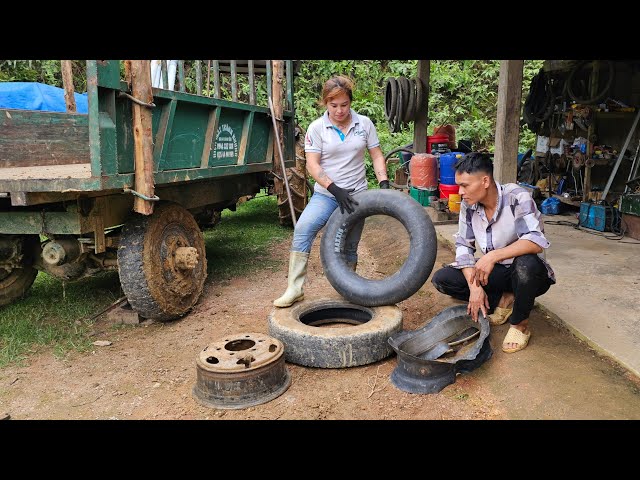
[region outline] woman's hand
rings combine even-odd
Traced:
[[[350,192],[345,189],[338,187],[335,183],[331,183],[327,188],[327,189],[336,199],[340,207],[341,213],[344,214],[344,210],[347,210],[348,213],[352,213],[355,210],[354,205],[360,205],[352,196],[351,198]]]

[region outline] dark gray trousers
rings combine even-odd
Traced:
[[[546,293],[552,284],[545,266],[539,257],[534,254],[527,254],[515,258],[513,263],[508,267],[497,263],[489,276],[488,284],[483,287],[488,297],[490,306],[489,314],[493,312],[498,304],[503,292],[513,292],[515,296],[513,311],[509,319],[510,323],[515,325],[528,318],[530,313],[534,306],[535,298]],[[432,278],[432,282],[437,290],[454,298],[469,302],[470,291],[466,280],[461,270],[449,266],[445,266],[436,272]]]

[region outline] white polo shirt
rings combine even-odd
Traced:
[[[305,139],[305,152],[321,153],[320,165],[329,178],[339,187],[350,190],[354,193],[367,189],[367,181],[365,171],[365,150],[377,147],[380,144],[374,124],[367,116],[357,114],[351,109],[351,123],[347,132],[343,139],[340,132],[336,130],[329,119],[328,111],[321,117],[312,122],[309,127]],[[333,195],[326,189],[316,182],[313,191],[332,197]]]

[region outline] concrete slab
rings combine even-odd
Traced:
[[[557,281],[544,296],[538,297],[536,303],[556,315],[569,330],[596,350],[614,360],[635,374],[640,376],[640,296],[638,290],[640,283],[640,242],[628,237],[618,241],[608,239],[592,230],[576,229],[570,226],[545,223],[545,233],[551,244],[546,257],[556,273]],[[457,225],[435,225],[436,230],[442,241],[453,247],[453,235],[457,230]],[[578,224],[574,214],[543,216],[545,221],[565,221]],[[609,231],[605,236],[614,236]]]

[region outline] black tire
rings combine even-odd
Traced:
[[[601,101],[609,92],[614,82],[615,72],[615,66],[613,62],[607,59],[605,63],[608,73],[606,81],[603,87],[592,97],[581,97],[576,88],[575,80],[585,66],[594,62],[593,60],[580,61],[571,71],[567,79],[566,86],[567,92],[568,94],[574,102],[582,104],[595,104]]]
[[[31,265],[34,263],[34,257],[39,251],[39,239],[38,235],[25,235],[22,241],[21,248],[21,253],[23,256],[20,268],[15,268],[7,269],[0,267],[0,306],[7,305],[23,297],[32,286],[39,271]]]
[[[351,302],[365,306],[391,305],[406,299],[418,291],[428,278],[434,266],[437,250],[437,239],[435,229],[429,217],[422,206],[411,197],[398,191],[377,189],[361,192],[353,196],[360,203],[352,214],[342,213],[337,208],[327,222],[326,229],[321,241],[320,254],[326,277],[339,294]],[[351,270],[347,264],[344,250],[347,239],[356,224],[367,217],[379,214],[392,216],[401,222],[408,232],[410,240],[410,248],[407,260],[397,272],[390,276],[381,280],[366,279]]]
[[[388,343],[388,338],[402,329],[402,311],[396,306],[385,306],[369,308],[353,304],[340,299],[322,299],[301,301],[288,308],[274,308],[268,319],[269,335],[280,340],[285,346],[285,358],[288,362],[310,367],[327,368],[343,368],[369,364],[383,359],[392,354],[393,350]],[[335,311],[347,314],[351,319],[340,323],[350,323],[354,326],[328,327],[317,328],[321,324],[331,322],[326,318],[333,316]]]
[[[142,317],[162,321],[174,320],[186,314],[196,303],[202,292],[207,272],[207,262],[203,235],[191,213],[178,204],[167,202],[157,204],[152,215],[148,216],[134,214],[123,227],[118,250],[118,264],[121,286],[130,304]],[[177,268],[173,261],[177,247],[194,247],[198,254],[196,267],[186,270]]]
[[[389,77],[386,82],[385,89],[385,114],[386,118],[390,125],[392,125],[394,118],[396,114],[397,107],[396,96],[397,96],[398,84],[397,79],[393,77]]]

